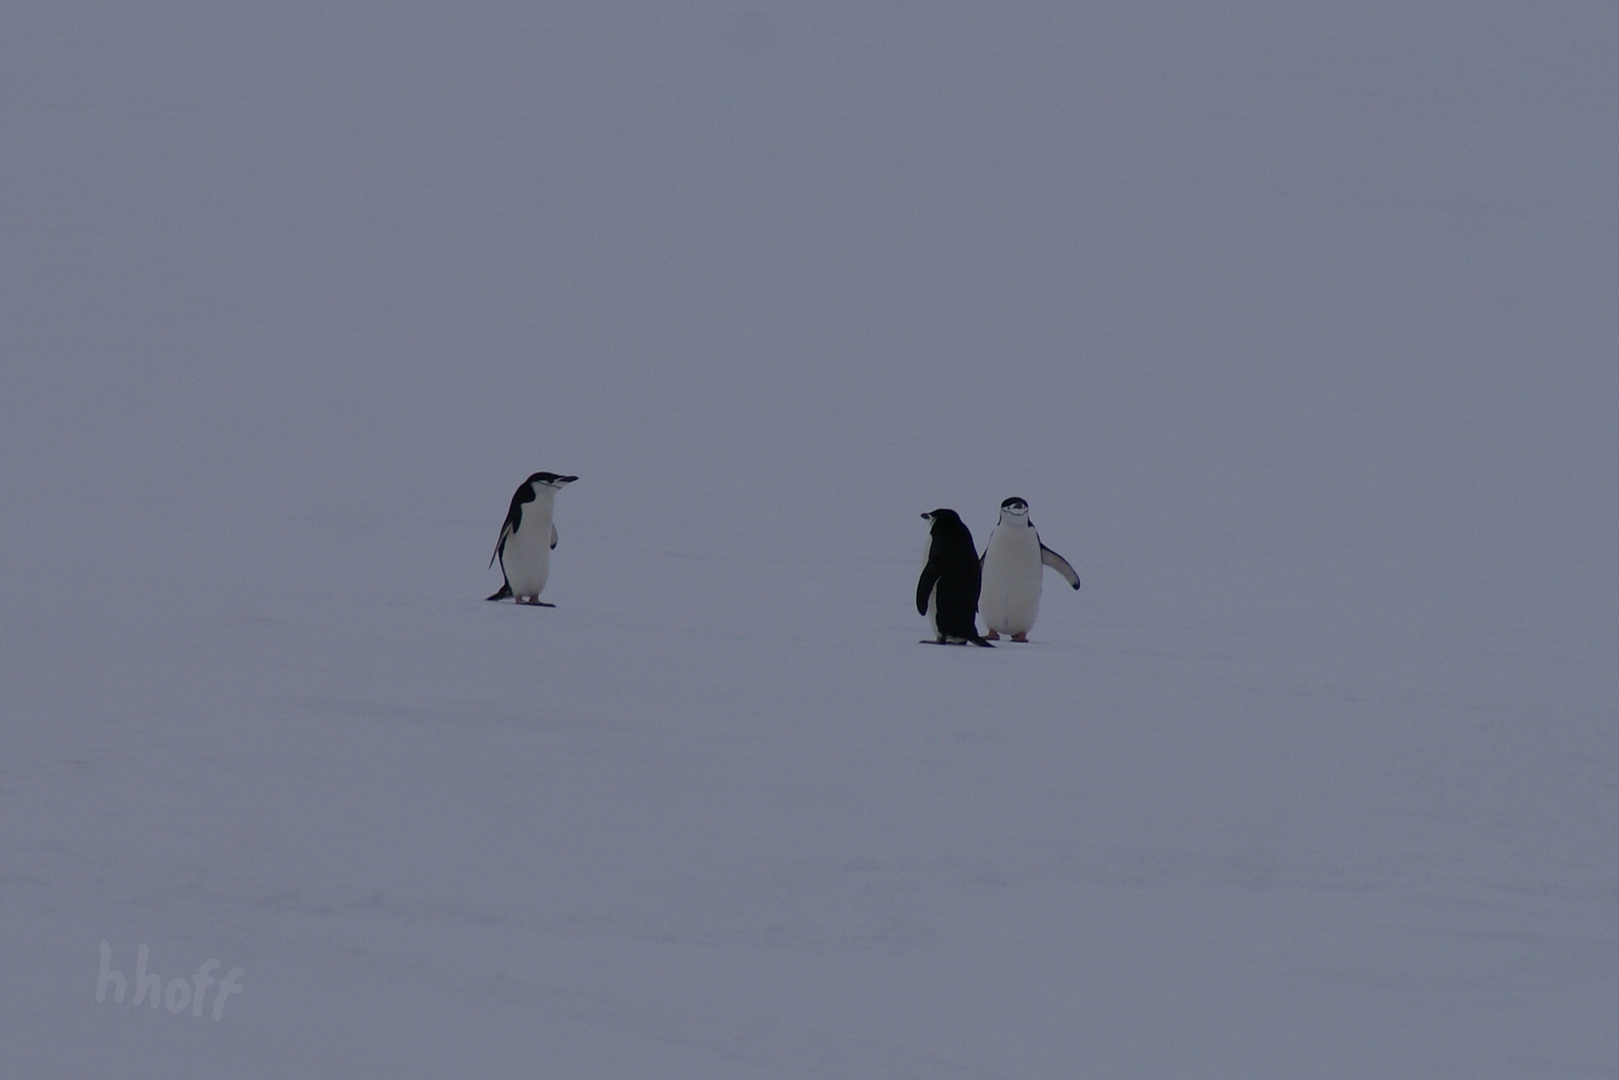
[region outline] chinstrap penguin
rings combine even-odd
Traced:
[[[1001,634],[1008,634],[1014,642],[1025,642],[1038,614],[1043,568],[1048,566],[1057,571],[1073,589],[1080,589],[1080,580],[1074,569],[1065,559],[1042,543],[1029,517],[1029,504],[1018,496],[1002,501],[998,522],[987,543],[981,560],[982,572],[980,606],[990,640],[998,640]]]
[[[555,494],[578,477],[537,471],[519,486],[513,497],[490,563],[500,562],[504,579],[502,588],[486,599],[495,601],[514,596],[516,603],[538,606],[555,606],[539,600],[548,578],[550,553],[557,545],[558,535],[552,520]]]
[[[993,648],[976,630],[976,617],[980,588],[980,563],[970,531],[954,510],[942,508],[920,516],[932,522],[924,568],[917,584],[916,603],[918,612],[930,620],[936,637],[929,644],[973,644]]]

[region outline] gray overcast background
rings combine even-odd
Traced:
[[[1619,9],[1610,3],[337,3],[8,3],[0,14],[0,1046],[25,1076],[1488,1076],[1619,1075],[1619,826],[1614,537],[1619,528]],[[1077,597],[1049,586],[1036,649],[933,656],[908,608],[926,508],[957,506],[981,542],[1012,493],[1086,581]],[[582,476],[559,501],[553,614],[473,604],[499,582],[484,565],[514,484],[537,468]],[[130,971],[138,943],[186,977],[208,956],[250,972],[220,1024],[93,1000],[99,941]]]

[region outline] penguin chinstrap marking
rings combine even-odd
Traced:
[[[1001,634],[1009,635],[1014,642],[1025,642],[1038,614],[1044,566],[1053,568],[1077,591],[1081,581],[1072,566],[1062,556],[1043,545],[1030,519],[1028,502],[1018,497],[1003,500],[998,521],[987,543],[982,559],[982,578],[979,608],[989,631],[986,638],[997,641]]]
[[[976,630],[981,571],[978,556],[970,531],[954,510],[942,508],[920,516],[932,522],[924,567],[918,582],[916,600],[918,612],[930,620],[936,637],[929,644],[973,644],[993,648]]]
[[[557,546],[558,536],[553,521],[554,498],[557,492],[578,478],[538,471],[520,485],[514,495],[490,562],[491,567],[499,559],[504,579],[502,588],[487,598],[493,602],[512,596],[517,603],[538,606],[555,606],[541,602],[539,597],[548,579],[551,550]]]

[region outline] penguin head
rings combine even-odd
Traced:
[[[954,510],[946,508],[941,508],[919,515],[925,520],[929,520],[933,523],[930,531],[936,535],[956,529],[965,527],[958,514]]]
[[[536,493],[542,488],[547,488],[556,491],[577,480],[577,476],[560,475],[548,472],[538,472],[531,475],[528,480],[528,484]]]
[[[1029,505],[1023,498],[1014,496],[1003,501],[1000,508],[1000,522],[1009,523],[1027,522],[1029,513]]]

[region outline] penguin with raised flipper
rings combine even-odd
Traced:
[[[930,620],[936,635],[929,644],[973,644],[993,648],[977,631],[976,623],[981,571],[976,548],[969,529],[954,510],[941,508],[920,516],[932,522],[924,568],[919,579],[916,594],[917,611]]]
[[[1038,614],[1043,567],[1055,569],[1075,591],[1081,587],[1079,577],[1067,560],[1043,544],[1030,520],[1028,503],[1019,496],[1002,501],[998,522],[987,543],[981,562],[982,571],[980,609],[989,630],[986,638],[997,641],[1002,633],[1009,635],[1014,642],[1025,642]]]
[[[538,606],[555,606],[538,600],[549,576],[550,551],[557,546],[558,535],[552,520],[555,494],[578,477],[538,472],[531,475],[515,492],[489,565],[500,561],[504,579],[502,588],[487,598],[493,602],[512,596],[517,603]]]

